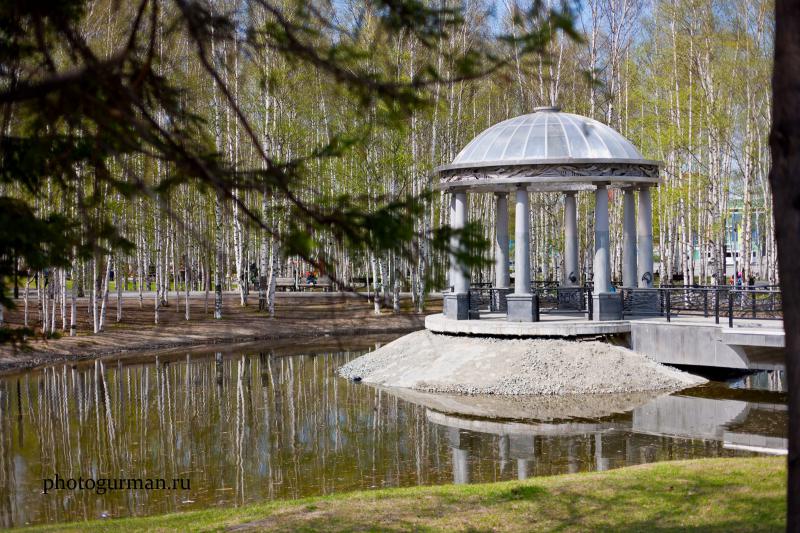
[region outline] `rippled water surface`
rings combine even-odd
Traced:
[[[775,373],[741,377],[673,395],[651,399],[627,411],[590,418],[563,418],[502,420],[460,415],[400,399],[389,392],[337,378],[335,368],[366,351],[363,341],[352,341],[346,348],[306,348],[298,356],[264,346],[219,353],[209,351],[57,366],[0,378],[0,526],[160,513],[381,487],[493,481],[608,468],[664,460],[779,452],[786,448],[786,408],[781,375]],[[51,490],[43,495],[43,481],[57,475],[61,478],[138,478],[189,479],[189,490],[113,490],[101,495],[95,490]]]

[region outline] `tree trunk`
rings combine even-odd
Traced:
[[[29,315],[29,288],[31,281],[30,275],[29,271],[26,280],[25,290],[24,295],[24,321],[23,323],[24,327],[28,327]],[[74,292],[76,285],[74,278],[73,281],[73,292]]]
[[[222,200],[218,193],[215,198],[215,204],[214,208],[215,218],[215,254],[216,258],[214,287],[215,293],[214,319],[222,319],[222,286],[223,268],[222,219]]]
[[[62,331],[67,331],[67,322],[66,301],[67,297],[66,280],[66,269],[61,267],[60,272],[60,287],[61,291],[60,296],[60,302],[62,321]]]
[[[273,238],[272,243],[271,260],[269,272],[269,277],[267,299],[267,305],[270,317],[274,317],[275,313],[275,298],[277,278],[280,259],[280,246],[277,238]]]
[[[401,272],[396,263],[397,261],[397,257],[393,257],[392,264],[393,277],[392,298],[392,305],[393,313],[397,314],[401,311],[400,302],[400,280]]]
[[[122,270],[120,258],[118,255],[115,264],[115,275],[117,298],[117,303],[116,322],[122,322],[122,301],[123,279],[127,280],[127,276],[123,277],[122,274]]]
[[[162,261],[161,244],[162,236],[160,220],[159,200],[156,198],[156,213],[154,218],[155,268],[155,284],[154,307],[154,323],[158,325],[161,302],[162,270]]]
[[[99,331],[103,331],[106,320],[106,312],[108,305],[109,285],[111,265],[111,256],[109,255],[106,259],[106,266],[102,285],[101,308],[100,312],[99,325],[98,327]]]
[[[377,273],[377,262],[374,254],[370,252],[369,256],[371,273],[373,285],[373,294],[374,314],[379,315],[381,314],[381,303],[379,293]]]
[[[93,333],[96,334],[99,332],[97,301],[98,275],[97,262],[97,254],[96,251],[92,261],[92,272],[91,303],[91,310],[93,329]]]
[[[788,435],[789,439],[788,462],[787,531],[800,531],[800,330],[797,326],[800,322],[800,264],[795,256],[800,248],[800,4],[794,0],[776,0],[774,66],[772,84],[772,107],[773,119],[770,140],[772,167],[769,177],[773,193],[775,230],[784,319],[787,387],[788,391]]]
[[[78,268],[73,268],[72,279],[71,303],[70,316],[70,336],[75,336],[77,332],[77,288],[78,284],[77,275]],[[26,321],[27,319],[27,308],[26,310]],[[26,298],[27,296],[27,286],[26,288]]]

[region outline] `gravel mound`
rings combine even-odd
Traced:
[[[463,394],[526,395],[548,395],[602,393],[624,393],[642,391],[673,391],[705,383],[705,379],[657,363],[630,350],[596,341],[576,341],[541,339],[501,339],[442,335],[423,330],[404,336],[339,368],[340,376],[388,387],[400,387],[424,391]]]

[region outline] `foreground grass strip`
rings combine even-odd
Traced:
[[[452,530],[555,531],[676,531],[691,529],[706,531],[778,531],[784,528],[786,473],[785,458],[708,459],[644,465],[609,471],[538,478],[523,481],[460,486],[421,487],[367,491],[299,500],[272,502],[239,508],[225,508],[148,517],[56,525],[36,529],[40,531],[203,531],[229,529],[238,531],[257,530],[282,531],[429,531]]]

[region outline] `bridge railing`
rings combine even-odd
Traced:
[[[667,321],[676,316],[695,316],[714,317],[717,324],[724,317],[732,328],[734,319],[782,319],[783,314],[782,310],[781,293],[775,286],[762,286],[742,288],[725,285],[721,286],[664,286],[651,289],[625,288],[621,290],[623,297],[623,315],[632,316],[648,314],[642,311],[643,305],[636,306],[644,300],[657,298],[657,303],[650,301],[649,309],[657,309],[657,314],[666,317]]]

